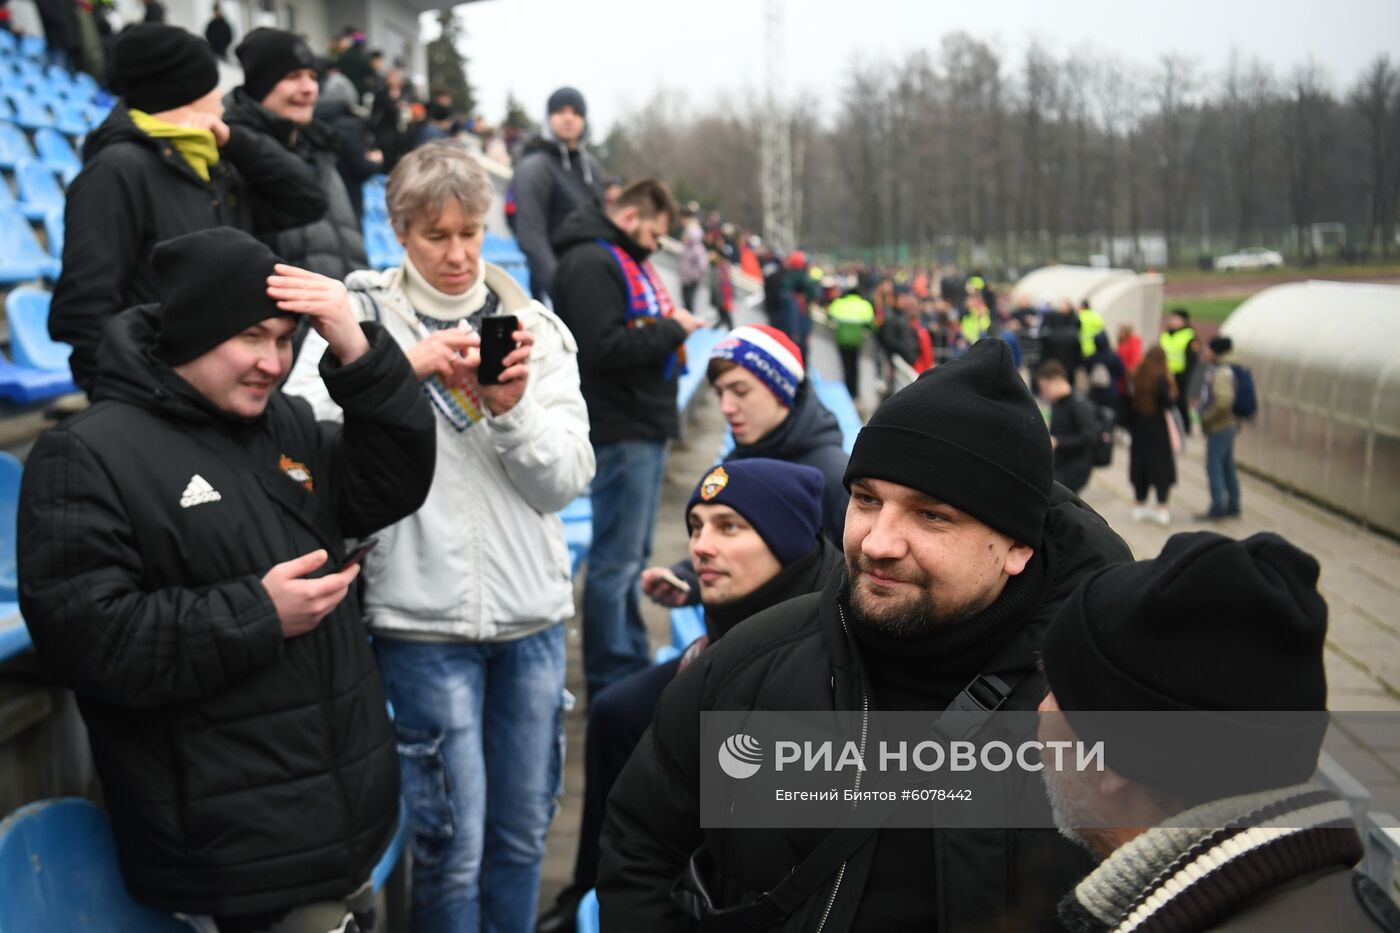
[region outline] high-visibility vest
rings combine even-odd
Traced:
[[[961,323],[961,331],[969,344],[975,343],[990,331],[991,320],[989,311],[976,312],[969,310],[964,316]]]
[[[1188,348],[1195,338],[1194,329],[1188,326],[1174,332],[1163,332],[1159,342],[1165,353],[1169,370],[1173,375],[1184,373],[1187,368],[1187,356]]]
[[[1079,310],[1078,317],[1080,328],[1081,348],[1083,356],[1086,359],[1096,353],[1095,336],[1105,330],[1105,323],[1101,314],[1091,308]]]
[[[872,304],[857,294],[850,294],[837,299],[828,306],[827,314],[836,324],[836,339],[839,346],[846,347],[858,347],[863,343],[866,331],[874,324],[875,312]]]

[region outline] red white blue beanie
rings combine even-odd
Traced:
[[[712,351],[711,358],[729,360],[747,369],[772,391],[783,404],[790,408],[794,405],[798,388],[805,377],[805,370],[801,351],[786,334],[774,327],[766,325],[751,325],[734,328]]]

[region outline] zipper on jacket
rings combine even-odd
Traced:
[[[822,933],[827,923],[840,889],[847,867],[847,861],[843,861],[838,870],[836,878],[815,933]],[[862,687],[861,693],[862,701],[862,723],[859,750],[861,761],[865,759],[868,731],[869,698]],[[838,599],[838,613],[844,633],[850,637],[843,609]],[[855,782],[855,792],[859,794],[863,771],[857,770]]]

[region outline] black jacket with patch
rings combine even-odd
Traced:
[[[827,830],[699,828],[700,715],[709,710],[861,710],[873,692],[858,646],[842,620],[839,606],[846,578],[841,572],[819,593],[785,602],[740,624],[677,676],[663,696],[652,724],[613,788],[603,838],[598,891],[605,927],[618,930],[679,931],[690,928],[669,893],[692,853],[703,841],[715,866],[707,884],[719,907],[736,907],[773,888],[819,844]],[[1052,830],[982,830],[930,831],[931,868],[938,915],[927,928],[939,930],[1059,931],[1056,902],[1091,865],[1085,853]],[[1131,557],[1127,547],[1096,513],[1062,487],[1056,486],[1040,552],[1045,560],[1046,581],[1040,600],[981,670],[966,670],[967,682],[979,674],[996,674],[1019,683],[1005,709],[1034,711],[1045,693],[1035,667],[1038,643],[1056,610],[1088,573]],[[851,856],[839,873],[788,917],[781,930],[841,933],[855,928],[880,836],[876,832]]]
[[[51,337],[74,346],[70,364],[75,382],[90,393],[96,380],[98,346],[105,323],[131,306],[159,300],[158,283],[149,259],[156,242],[217,226],[230,226],[257,234],[298,226],[320,218],[326,212],[327,200],[305,163],[270,138],[234,127],[208,182],[200,177],[170,142],[149,137],[133,123],[124,104],[118,103],[102,124],[87,137],[83,147],[84,167],[66,192],[63,270],[54,290],[49,325]]]
[[[400,348],[375,324],[364,325],[372,350],[348,367],[326,354],[322,377],[346,415],[344,427],[316,421],[307,402],[275,392],[263,416],[247,421],[218,411],[153,356],[155,307],[142,305],[117,316],[107,330],[95,404],[40,437],[25,467],[18,518],[20,603],[41,661],[77,694],[110,814],[125,881],[138,900],[161,909],[200,914],[252,914],[345,895],[365,880],[394,831],[399,812],[399,777],[386,700],[354,591],[310,632],[287,641],[261,578],[275,565],[323,547],[332,556],[315,577],[342,567],[345,537],[363,537],[414,512],[427,496],[435,461],[434,417]]]

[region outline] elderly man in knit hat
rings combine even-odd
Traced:
[[[719,911],[750,929],[847,931],[897,929],[1057,930],[1054,903],[1090,866],[1085,855],[1050,829],[882,829],[863,836],[849,851],[821,854],[830,870],[794,873],[815,851],[825,834],[808,829],[700,827],[700,714],[707,711],[790,710],[831,711],[985,709],[1034,710],[1043,696],[1035,652],[1054,611],[1086,574],[1130,557],[1125,545],[1094,512],[1052,480],[1051,448],[1045,424],[1003,341],[986,341],[928,373],[881,405],[856,441],[845,476],[851,494],[844,530],[845,567],[817,594],[797,598],[753,617],[686,668],[665,692],[651,727],[616,783],[604,832],[598,890],[604,918],[618,929],[682,930],[688,922],[670,893],[682,872],[710,893],[690,903],[704,917]]]
[[[709,469],[696,485],[685,510],[694,591],[704,610],[706,633],[679,656],[632,675],[601,691],[590,705],[586,748],[584,808],[573,882],[539,923],[536,933],[560,933],[571,929],[579,898],[596,884],[600,837],[609,791],[651,720],[659,698],[676,673],[746,618],[789,599],[819,591],[841,566],[841,553],[820,531],[822,475],[812,467],[755,457],[731,462]]]
[[[124,30],[113,47],[113,84],[122,98],[101,125],[88,135],[83,147],[84,167],[67,191],[62,272],[55,289],[50,316],[51,336],[72,345],[71,369],[76,383],[90,394],[97,377],[97,351],[104,325],[124,309],[158,300],[159,286],[150,253],[157,242],[221,225],[261,234],[297,226],[319,219],[326,212],[326,199],[303,161],[269,139],[225,124],[218,89],[218,63],[207,42],[177,27],[145,23]]]
[[[1351,869],[1364,853],[1346,801],[1309,781],[1316,767],[1326,718],[1299,714],[1285,722],[1275,711],[1322,712],[1327,694],[1323,655],[1328,609],[1317,589],[1319,566],[1314,558],[1271,532],[1236,541],[1207,531],[1171,537],[1157,559],[1116,565],[1089,577],[1059,612],[1043,639],[1043,668],[1050,691],[1042,703],[1041,740],[1103,740],[1108,768],[1098,771],[1053,770],[1047,761],[1043,775],[1058,827],[1102,862],[1063,899],[1058,910],[1067,930],[1081,933],[1131,929],[1180,931],[1400,930],[1400,912],[1380,887]],[[1190,741],[1227,720],[1203,712],[1229,712],[1231,755],[1188,754]],[[1189,719],[1191,738],[1177,739],[1159,717],[1153,729],[1109,711],[1140,711]],[[1265,734],[1256,754],[1237,750]]]
[[[324,216],[309,224],[275,233],[267,241],[287,262],[336,279],[344,279],[352,272],[369,266],[358,214],[339,169],[342,135],[314,114],[320,91],[317,60],[303,38],[288,31],[264,27],[252,30],[234,50],[244,70],[244,83],[225,96],[225,118],[230,126],[247,129],[277,143],[310,167],[328,205]]]
[[[395,831],[399,812],[399,773],[386,702],[353,583],[360,569],[344,540],[365,537],[417,510],[429,490],[435,463],[434,419],[403,351],[376,323],[357,324],[343,284],[279,262],[265,244],[224,226],[158,244],[152,257],[162,302],[133,307],[115,318],[105,333],[93,405],[40,437],[26,466],[18,516],[20,603],[40,658],[77,695],[104,790],[126,886],[139,901],[157,908],[208,917],[219,933],[356,931],[370,873]],[[305,316],[329,346],[319,365],[331,395],[344,411],[344,428],[318,423],[306,402],[282,394],[297,316]]]
[[[557,257],[554,239],[565,219],[582,204],[604,207],[604,173],[587,148],[587,105],[581,92],[571,87],[561,87],[548,97],[546,125],[541,135],[526,145],[516,168],[512,184],[515,207],[515,234],[529,264],[531,286],[536,298],[542,297],[553,288]]]

